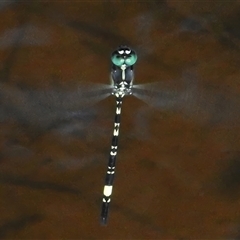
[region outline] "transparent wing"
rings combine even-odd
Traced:
[[[203,87],[199,85],[195,76],[187,74],[183,79],[173,82],[169,82],[169,84],[158,82],[148,84],[136,85],[133,86],[133,95],[155,108],[164,111],[180,112],[185,117],[201,123],[218,123],[233,124],[240,121],[240,94],[227,92],[227,90],[219,87],[218,89]]]
[[[65,89],[62,87],[58,87],[43,89],[20,88],[3,83],[0,83],[0,99],[1,103],[0,110],[0,120],[3,121],[9,119],[13,119],[27,125],[36,126],[40,128],[46,128],[59,121],[75,117],[80,117],[84,113],[83,109],[92,105],[109,96],[111,92],[111,85],[95,84],[80,84],[73,89],[71,88]]]

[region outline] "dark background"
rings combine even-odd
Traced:
[[[203,239],[240,238],[240,232],[240,90],[240,29],[240,1],[75,1],[61,2],[55,1],[1,2],[0,45],[0,121],[0,238],[9,239],[187,239],[199,238]],[[187,76],[189,83],[175,93],[173,100],[187,88],[193,85],[194,93],[187,91],[184,96],[188,101],[175,108],[161,107],[154,109],[132,96],[124,101],[116,176],[108,225],[104,228],[99,224],[102,191],[110,146],[115,104],[113,96],[91,107],[89,102],[78,97],[68,101],[59,92],[66,91],[67,96],[71,96],[71,92],[83,86],[81,82],[109,84],[110,53],[122,43],[132,46],[138,53],[135,84],[160,81],[163,85],[173,81],[174,86]],[[64,107],[67,101],[79,110],[78,117],[65,119]],[[39,92],[46,94],[46,105],[41,105],[37,98]],[[53,88],[55,92],[48,98]]]

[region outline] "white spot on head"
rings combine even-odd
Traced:
[[[125,50],[126,55],[127,54],[130,54],[131,52],[131,50]]]
[[[124,52],[124,50],[118,50],[118,52],[121,56]]]
[[[121,70],[125,71],[124,70],[128,67],[127,66],[126,64],[122,64],[121,66]]]

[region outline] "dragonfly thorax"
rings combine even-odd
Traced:
[[[121,82],[121,83],[114,85],[114,87],[112,91],[112,95],[114,95],[118,98],[122,98],[126,95],[131,95],[132,93],[132,83],[129,84],[128,82],[124,81]]]

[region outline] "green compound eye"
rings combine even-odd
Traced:
[[[121,66],[124,64],[125,60],[123,57],[116,53],[112,55],[111,60],[113,64],[120,67]]]
[[[134,53],[133,53],[125,59],[125,64],[129,66],[130,66],[135,64],[137,60],[137,55]]]

